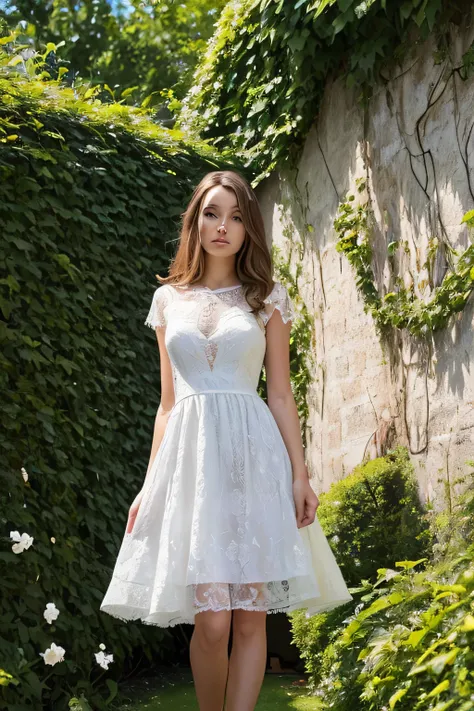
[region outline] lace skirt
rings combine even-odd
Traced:
[[[263,399],[250,394],[216,393],[186,398],[173,409],[144,489],[143,498],[132,533],[124,535],[109,586],[99,609],[122,620],[140,620],[144,623],[168,627],[181,623],[193,623],[198,612],[241,609],[273,613],[305,608],[308,615],[333,608],[352,599],[318,520],[308,527],[298,529],[296,523],[290,459],[276,422]]]

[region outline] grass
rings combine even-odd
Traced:
[[[192,678],[190,671],[182,670],[151,679],[141,680],[122,688],[123,696],[130,701],[120,707],[120,711],[198,711]],[[316,711],[320,708],[316,699],[308,695],[307,689],[303,686],[293,685],[300,679],[296,676],[268,674],[265,678],[255,711]]]

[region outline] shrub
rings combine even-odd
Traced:
[[[474,478],[472,472],[456,483],[463,484],[463,492],[457,499],[452,509],[439,515],[430,512],[430,535],[433,546],[425,570],[418,570],[428,559],[396,561],[395,568],[379,568],[376,582],[364,581],[357,592],[358,600],[354,610],[346,610],[345,619],[332,619],[333,625],[326,633],[326,644],[324,648],[316,646],[310,629],[304,630],[300,612],[295,627],[299,641],[305,643],[306,661],[312,686],[321,701],[321,708],[354,711],[394,710],[399,711],[470,711],[474,706],[474,618],[472,614],[472,600],[474,593]],[[328,619],[311,621],[317,637],[328,624]]]
[[[361,711],[386,708],[401,711],[421,710],[426,711],[470,711],[474,706],[474,618],[472,614],[472,601],[474,593],[474,479],[471,472],[467,489],[459,498],[452,512],[447,516],[433,518],[432,530],[435,544],[432,558],[424,571],[417,572],[420,561],[399,561],[394,565],[402,570],[381,569],[376,583],[367,592],[356,612],[340,629],[335,641],[324,651],[319,692],[324,701],[323,707],[347,710],[357,708]]]
[[[324,531],[329,540],[347,583],[355,586],[363,579],[369,579],[375,575],[378,568],[390,564],[402,550],[405,558],[421,557],[426,552],[428,531],[428,524],[424,517],[424,510],[419,498],[417,484],[407,450],[403,447],[399,447],[381,457],[358,466],[344,479],[333,484],[327,493],[321,495],[318,516]]]

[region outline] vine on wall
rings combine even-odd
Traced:
[[[418,42],[422,42],[437,28],[439,54],[446,53],[449,22],[463,23],[470,9],[463,0],[408,0],[400,3],[389,3],[384,0],[301,0],[291,3],[280,0],[233,0],[224,9],[207,52],[194,78],[194,86],[181,107],[180,122],[220,148],[242,157],[255,173],[254,186],[287,157],[295,157],[317,114],[328,76],[345,76],[347,85],[361,87],[367,98],[387,61],[398,62]],[[472,48],[463,57],[462,78],[467,78],[474,68],[474,52]]]
[[[463,310],[474,287],[474,242],[461,254],[456,250],[452,250],[458,259],[453,271],[446,276],[441,285],[434,290],[431,299],[424,301],[416,296],[413,284],[406,289],[400,277],[395,280],[399,290],[390,292],[380,297],[372,268],[372,250],[370,238],[372,215],[369,202],[355,204],[355,196],[350,194],[345,202],[341,203],[334,224],[338,239],[336,250],[346,256],[357,275],[356,283],[365,303],[365,311],[371,314],[379,333],[383,333],[388,327],[407,329],[415,336],[423,336],[445,327],[453,315]],[[464,215],[462,222],[470,228],[474,228],[474,209]],[[357,188],[360,193],[365,190],[366,185],[364,180],[358,179]],[[391,242],[388,251],[391,257],[399,242]]]

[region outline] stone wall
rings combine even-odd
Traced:
[[[467,470],[466,461],[474,458],[474,399],[473,296],[462,314],[452,319],[448,328],[420,341],[405,331],[392,331],[386,343],[380,340],[355,285],[355,275],[346,258],[334,249],[337,238],[333,225],[339,205],[349,191],[354,192],[356,178],[365,178],[375,220],[372,238],[374,251],[373,266],[381,295],[393,290],[396,275],[414,286],[417,296],[427,300],[447,270],[447,245],[462,251],[474,237],[461,222],[463,215],[474,207],[474,78],[462,79],[462,57],[474,40],[473,29],[452,33],[450,56],[437,64],[433,40],[415,49],[403,66],[392,70],[384,86],[379,85],[365,107],[340,79],[328,84],[319,116],[307,137],[296,172],[283,168],[257,188],[269,236],[290,258],[293,269],[299,261],[304,266],[297,286],[314,317],[313,383],[309,396],[310,412],[307,435],[307,461],[316,491],[326,490],[332,482],[345,476],[365,456],[376,457],[397,441],[409,447],[419,480],[422,499],[440,508],[445,505],[445,485]],[[387,259],[387,245],[394,240],[406,241],[408,249],[398,249],[393,272]],[[430,275],[424,266],[433,236],[441,243]]]

